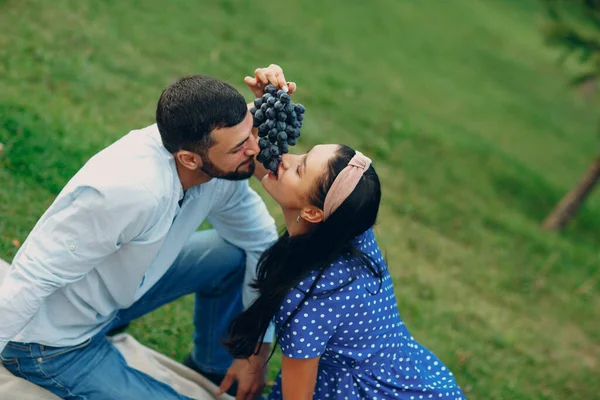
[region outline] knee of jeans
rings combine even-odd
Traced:
[[[216,280],[206,287],[198,291],[198,295],[209,297],[219,297],[237,290],[241,292],[245,274],[245,262],[231,271],[220,280]]]

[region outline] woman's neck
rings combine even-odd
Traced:
[[[300,210],[296,210],[282,209],[283,214],[289,236],[297,236],[305,234],[309,232],[312,228],[312,224],[305,220],[301,218],[297,221],[300,214]]]

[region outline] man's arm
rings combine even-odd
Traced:
[[[246,255],[246,271],[244,279],[243,296],[243,302],[246,309],[253,302],[258,293],[249,286],[257,277],[256,271],[258,260],[264,251],[277,240],[277,233],[274,219],[269,213],[263,201],[257,193],[249,186],[248,181],[240,181],[236,182],[222,182],[225,192],[219,200],[218,208],[210,212],[207,219],[224,239],[245,251]],[[273,335],[268,333],[265,337],[265,342],[271,343]]]
[[[222,182],[227,191],[219,201],[219,209],[212,210],[207,219],[223,238],[246,252],[246,270],[243,289],[243,302],[246,309],[254,300],[258,293],[248,285],[256,279],[258,258],[277,239],[277,235],[274,221],[261,198],[249,187],[248,180],[240,182]],[[248,360],[235,360],[220,386],[222,391],[226,391],[234,380],[238,380],[238,399],[254,398],[260,395],[265,384],[266,369],[265,365],[270,349],[270,344],[274,337],[274,324],[271,324],[265,336],[260,354],[251,356]]]
[[[75,194],[63,196],[55,205],[59,210],[51,215],[43,217],[35,231],[29,237],[13,262],[11,268],[0,288],[0,350],[19,333],[37,312],[45,298],[61,287],[79,280],[109,255],[117,250],[120,232],[126,231],[131,225],[127,224],[128,218],[135,218],[140,216],[136,209],[128,216],[123,214],[111,225],[110,214],[111,208],[114,204],[107,206],[105,194],[89,187],[83,187]],[[120,194],[131,200],[136,198],[126,191]],[[143,209],[143,205],[138,204],[138,209]]]

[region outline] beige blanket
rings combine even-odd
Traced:
[[[182,394],[200,400],[227,399],[234,399],[229,395],[214,396],[217,387],[201,375],[177,362],[139,343],[130,334],[120,334],[110,339],[121,352],[129,365],[169,385]],[[11,374],[0,364],[0,400],[58,400],[59,398],[47,391]],[[10,266],[0,258],[0,282]]]

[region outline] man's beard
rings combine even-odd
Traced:
[[[245,171],[240,171],[242,164],[237,167],[235,171],[231,172],[225,171],[217,167],[212,163],[208,157],[204,157],[203,160],[204,161],[201,170],[211,177],[216,178],[228,180],[235,181],[245,180],[249,178],[254,174],[255,168],[255,162],[252,157],[250,164],[242,166],[248,169]]]

